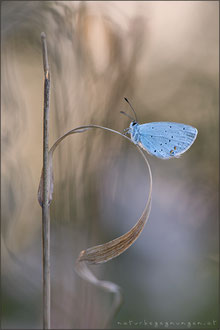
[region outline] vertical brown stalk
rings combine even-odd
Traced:
[[[41,35],[43,57],[44,75],[44,109],[43,132],[43,190],[42,213],[42,231],[43,253],[43,329],[50,329],[50,217],[49,194],[50,184],[49,161],[49,105],[50,83],[50,77],[48,60],[47,49],[46,36],[44,32]]]

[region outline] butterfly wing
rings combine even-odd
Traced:
[[[191,126],[179,123],[171,122],[153,122],[139,125],[139,145],[151,154],[159,158],[166,159],[174,157],[178,157],[187,150],[188,150],[195,140],[198,132],[197,129]]]

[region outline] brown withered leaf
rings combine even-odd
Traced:
[[[97,279],[88,267],[88,264],[97,264],[106,262],[120,255],[134,243],[141,233],[149,217],[151,206],[152,184],[152,176],[150,166],[146,157],[146,156],[139,146],[134,144],[131,139],[117,131],[104,127],[96,125],[89,125],[87,126],[82,126],[69,131],[57,140],[51,148],[49,152],[50,180],[50,201],[52,198],[53,185],[52,156],[56,148],[63,139],[72,134],[81,133],[93,128],[103,129],[119,135],[130,141],[137,149],[141,154],[146,164],[150,180],[150,184],[148,197],[146,200],[146,206],[141,216],[135,225],[125,234],[109,242],[89,248],[80,252],[79,256],[75,264],[75,269],[79,276],[83,279],[109,292],[114,293],[115,297],[112,308],[105,323],[105,327],[109,323],[119,308],[122,302],[122,294],[119,286],[111,282]],[[42,175],[41,177],[38,194],[38,199],[41,205],[42,201]]]

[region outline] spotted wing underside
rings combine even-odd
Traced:
[[[188,150],[195,140],[198,132],[197,129],[191,126],[179,123],[169,122],[154,122],[152,123],[142,124],[139,129],[140,139],[139,145],[149,153],[159,158],[166,159],[176,157],[178,157],[187,150]]]

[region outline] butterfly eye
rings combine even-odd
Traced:
[[[132,126],[136,125],[136,122],[134,120],[132,123]]]

